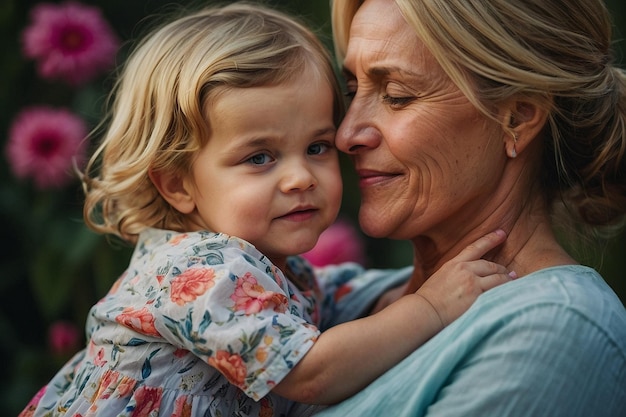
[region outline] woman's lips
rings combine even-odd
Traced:
[[[357,170],[357,174],[359,178],[359,185],[361,188],[376,185],[396,178],[401,174],[385,172],[363,169]]]

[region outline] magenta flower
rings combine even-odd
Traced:
[[[58,355],[66,355],[74,353],[79,347],[79,343],[80,333],[74,324],[63,321],[57,321],[50,326],[48,330],[48,340],[51,351]]]
[[[31,10],[31,23],[24,31],[22,36],[24,54],[28,57],[36,60],[39,73],[41,77],[51,79],[61,79],[72,85],[79,85],[87,82],[113,65],[119,42],[108,23],[102,16],[98,8],[73,2],[69,2],[62,4],[40,3]]]
[[[33,107],[23,111],[15,119],[10,129],[6,152],[12,171],[17,178],[32,178],[39,188],[47,188],[60,187],[70,182],[73,178],[72,169],[74,162],[80,167],[85,159],[85,138],[87,134],[87,127],[82,119],[65,109],[53,109],[45,107]]]
[[[337,264],[345,262],[356,262],[361,264],[365,264],[365,255],[364,244],[357,231],[349,222],[339,220],[321,234],[315,247],[311,250],[302,255],[306,259],[312,264],[316,266],[321,266]]]

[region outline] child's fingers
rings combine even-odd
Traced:
[[[504,273],[499,273],[482,276],[479,280],[479,285],[483,292],[487,291],[495,287],[500,285],[511,281],[516,278],[515,272],[506,272]]]
[[[503,230],[499,229],[482,237],[468,246],[457,255],[455,259],[462,262],[465,261],[477,260],[506,240],[506,234]]]
[[[499,285],[510,281],[518,277],[516,273],[507,269],[506,267],[497,263],[481,259],[480,260],[468,262],[465,265],[469,272],[476,277],[476,281],[482,292],[486,291]]]
[[[482,259],[472,261],[467,261],[464,265],[465,268],[472,273],[478,276],[483,276],[483,277],[494,274],[506,274],[510,271],[506,267],[500,264]]]

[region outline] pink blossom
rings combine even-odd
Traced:
[[[23,111],[15,119],[10,129],[6,151],[9,163],[15,176],[19,178],[32,178],[39,188],[50,188],[64,186],[72,180],[72,166],[74,162],[79,166],[84,162],[86,149],[84,141],[87,134],[87,127],[82,119],[65,109],[53,109],[45,107],[33,107]]]
[[[234,309],[245,311],[245,314],[255,314],[265,309],[272,309],[277,312],[284,312],[288,307],[288,301],[286,295],[275,292],[266,290],[250,272],[246,272],[243,277],[237,278],[236,288],[234,293],[230,297],[235,303]]]
[[[155,317],[146,306],[139,309],[135,309],[132,307],[127,307],[114,319],[119,323],[142,334],[150,336],[161,337],[155,326]]]
[[[320,235],[319,239],[315,247],[302,256],[315,266],[321,266],[337,264],[345,262],[356,262],[362,264],[365,262],[365,255],[364,244],[357,231],[351,224],[343,220],[338,220]]]
[[[158,414],[160,404],[163,393],[163,387],[149,387],[144,385],[140,387],[135,391],[134,398],[135,402],[134,407],[126,410],[132,411],[129,417],[150,417]]]
[[[41,77],[52,79],[61,79],[73,85],[79,85],[89,81],[102,72],[108,69],[114,64],[115,56],[119,42],[112,29],[102,15],[98,8],[73,2],[67,2],[62,4],[40,3],[31,10],[31,23],[22,33],[23,49],[25,56],[36,60],[38,71]]]
[[[57,321],[50,326],[48,330],[48,339],[49,345],[53,353],[60,355],[64,355],[73,353],[78,349],[80,334],[76,326],[71,323],[62,321]]]
[[[214,269],[208,268],[189,268],[173,279],[171,286],[171,300],[181,306],[194,301],[197,298],[201,296],[214,286],[216,277]]]

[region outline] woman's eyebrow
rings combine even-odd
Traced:
[[[410,77],[417,77],[420,75],[418,73],[409,69],[402,68],[397,66],[374,66],[369,68],[366,72],[368,75],[376,77],[386,76],[390,74],[395,73],[401,74]],[[342,65],[342,72],[345,77],[354,78],[354,74],[346,67]]]

